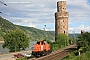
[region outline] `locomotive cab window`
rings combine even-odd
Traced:
[[[40,42],[37,42],[38,45],[40,45]]]

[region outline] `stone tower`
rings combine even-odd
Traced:
[[[58,1],[57,4],[57,12],[55,14],[55,39],[56,41],[56,37],[57,35],[62,33],[68,35],[68,18],[69,14],[70,13],[66,12],[66,1]]]

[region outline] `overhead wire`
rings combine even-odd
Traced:
[[[0,3],[4,4],[6,6],[11,8],[17,12],[23,14],[25,17],[26,18],[28,16],[25,16],[26,15],[17,10],[11,7],[5,3],[1,1],[0,2]],[[2,12],[0,12],[2,14],[6,15],[10,17],[14,17],[16,16],[12,16]],[[16,19],[19,20],[19,26],[20,24],[20,20],[22,19]]]
[[[25,16],[26,15],[21,12],[6,4],[6,3],[4,3],[4,2],[0,1],[0,3],[4,4],[6,6],[10,7],[11,8],[19,13],[23,14],[25,17],[30,17],[30,16]],[[72,12],[72,13],[77,13],[77,12]],[[90,13],[90,12],[85,12],[85,13]],[[71,16],[71,17],[75,17],[75,16]],[[82,16],[79,16],[79,17],[82,17]],[[86,16],[83,16],[83,17],[86,17]],[[79,11],[78,13],[80,13]],[[82,12],[81,12],[82,13]],[[77,16],[76,17],[77,17]]]
[[[6,15],[10,17],[15,18],[13,16],[0,12],[1,14]],[[20,25],[20,19],[17,19],[19,22],[18,24]],[[4,15],[4,17],[5,17],[5,16]]]
[[[21,12],[17,10],[12,7],[1,1],[0,2],[0,3],[4,4],[6,6],[11,8],[17,12],[23,14],[25,17],[29,17],[30,16],[25,16],[26,15]]]
[[[16,12],[23,14],[25,17],[29,17],[24,15],[26,15],[21,12],[17,10],[16,9],[8,5],[6,3],[3,2],[1,0],[0,3],[4,4],[5,6],[12,8],[13,10],[15,10]],[[14,17],[14,16],[9,15],[2,12],[0,12],[0,14],[4,14],[10,17]],[[86,17],[86,16],[79,16],[79,17]],[[72,12],[72,13],[77,13],[77,12]],[[85,13],[90,13],[90,12],[85,12]],[[82,13],[82,12],[78,12],[78,13]],[[75,16],[71,16],[71,17],[75,17]],[[34,23],[38,23],[38,22],[34,22]],[[45,23],[45,22],[42,22],[42,23]],[[76,16],[77,17],[77,16]]]

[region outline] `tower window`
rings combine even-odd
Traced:
[[[65,35],[65,30],[64,33]]]

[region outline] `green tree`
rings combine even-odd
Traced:
[[[21,49],[25,50],[25,48],[29,47],[30,41],[29,37],[21,30],[11,30],[13,31],[8,31],[5,36],[4,38],[5,40],[4,41],[3,48],[7,48],[11,51],[9,52],[13,52],[20,51]]]
[[[77,45],[81,47],[86,47],[90,46],[90,33],[86,32],[87,33],[81,34],[78,38]]]
[[[65,34],[59,34],[57,37],[56,43],[60,44],[58,45],[62,47],[63,46],[64,47],[68,45],[68,36]]]
[[[87,52],[85,51],[90,50],[90,33],[86,32],[87,33],[81,34],[78,38],[77,44],[78,46],[78,51],[81,52]]]

